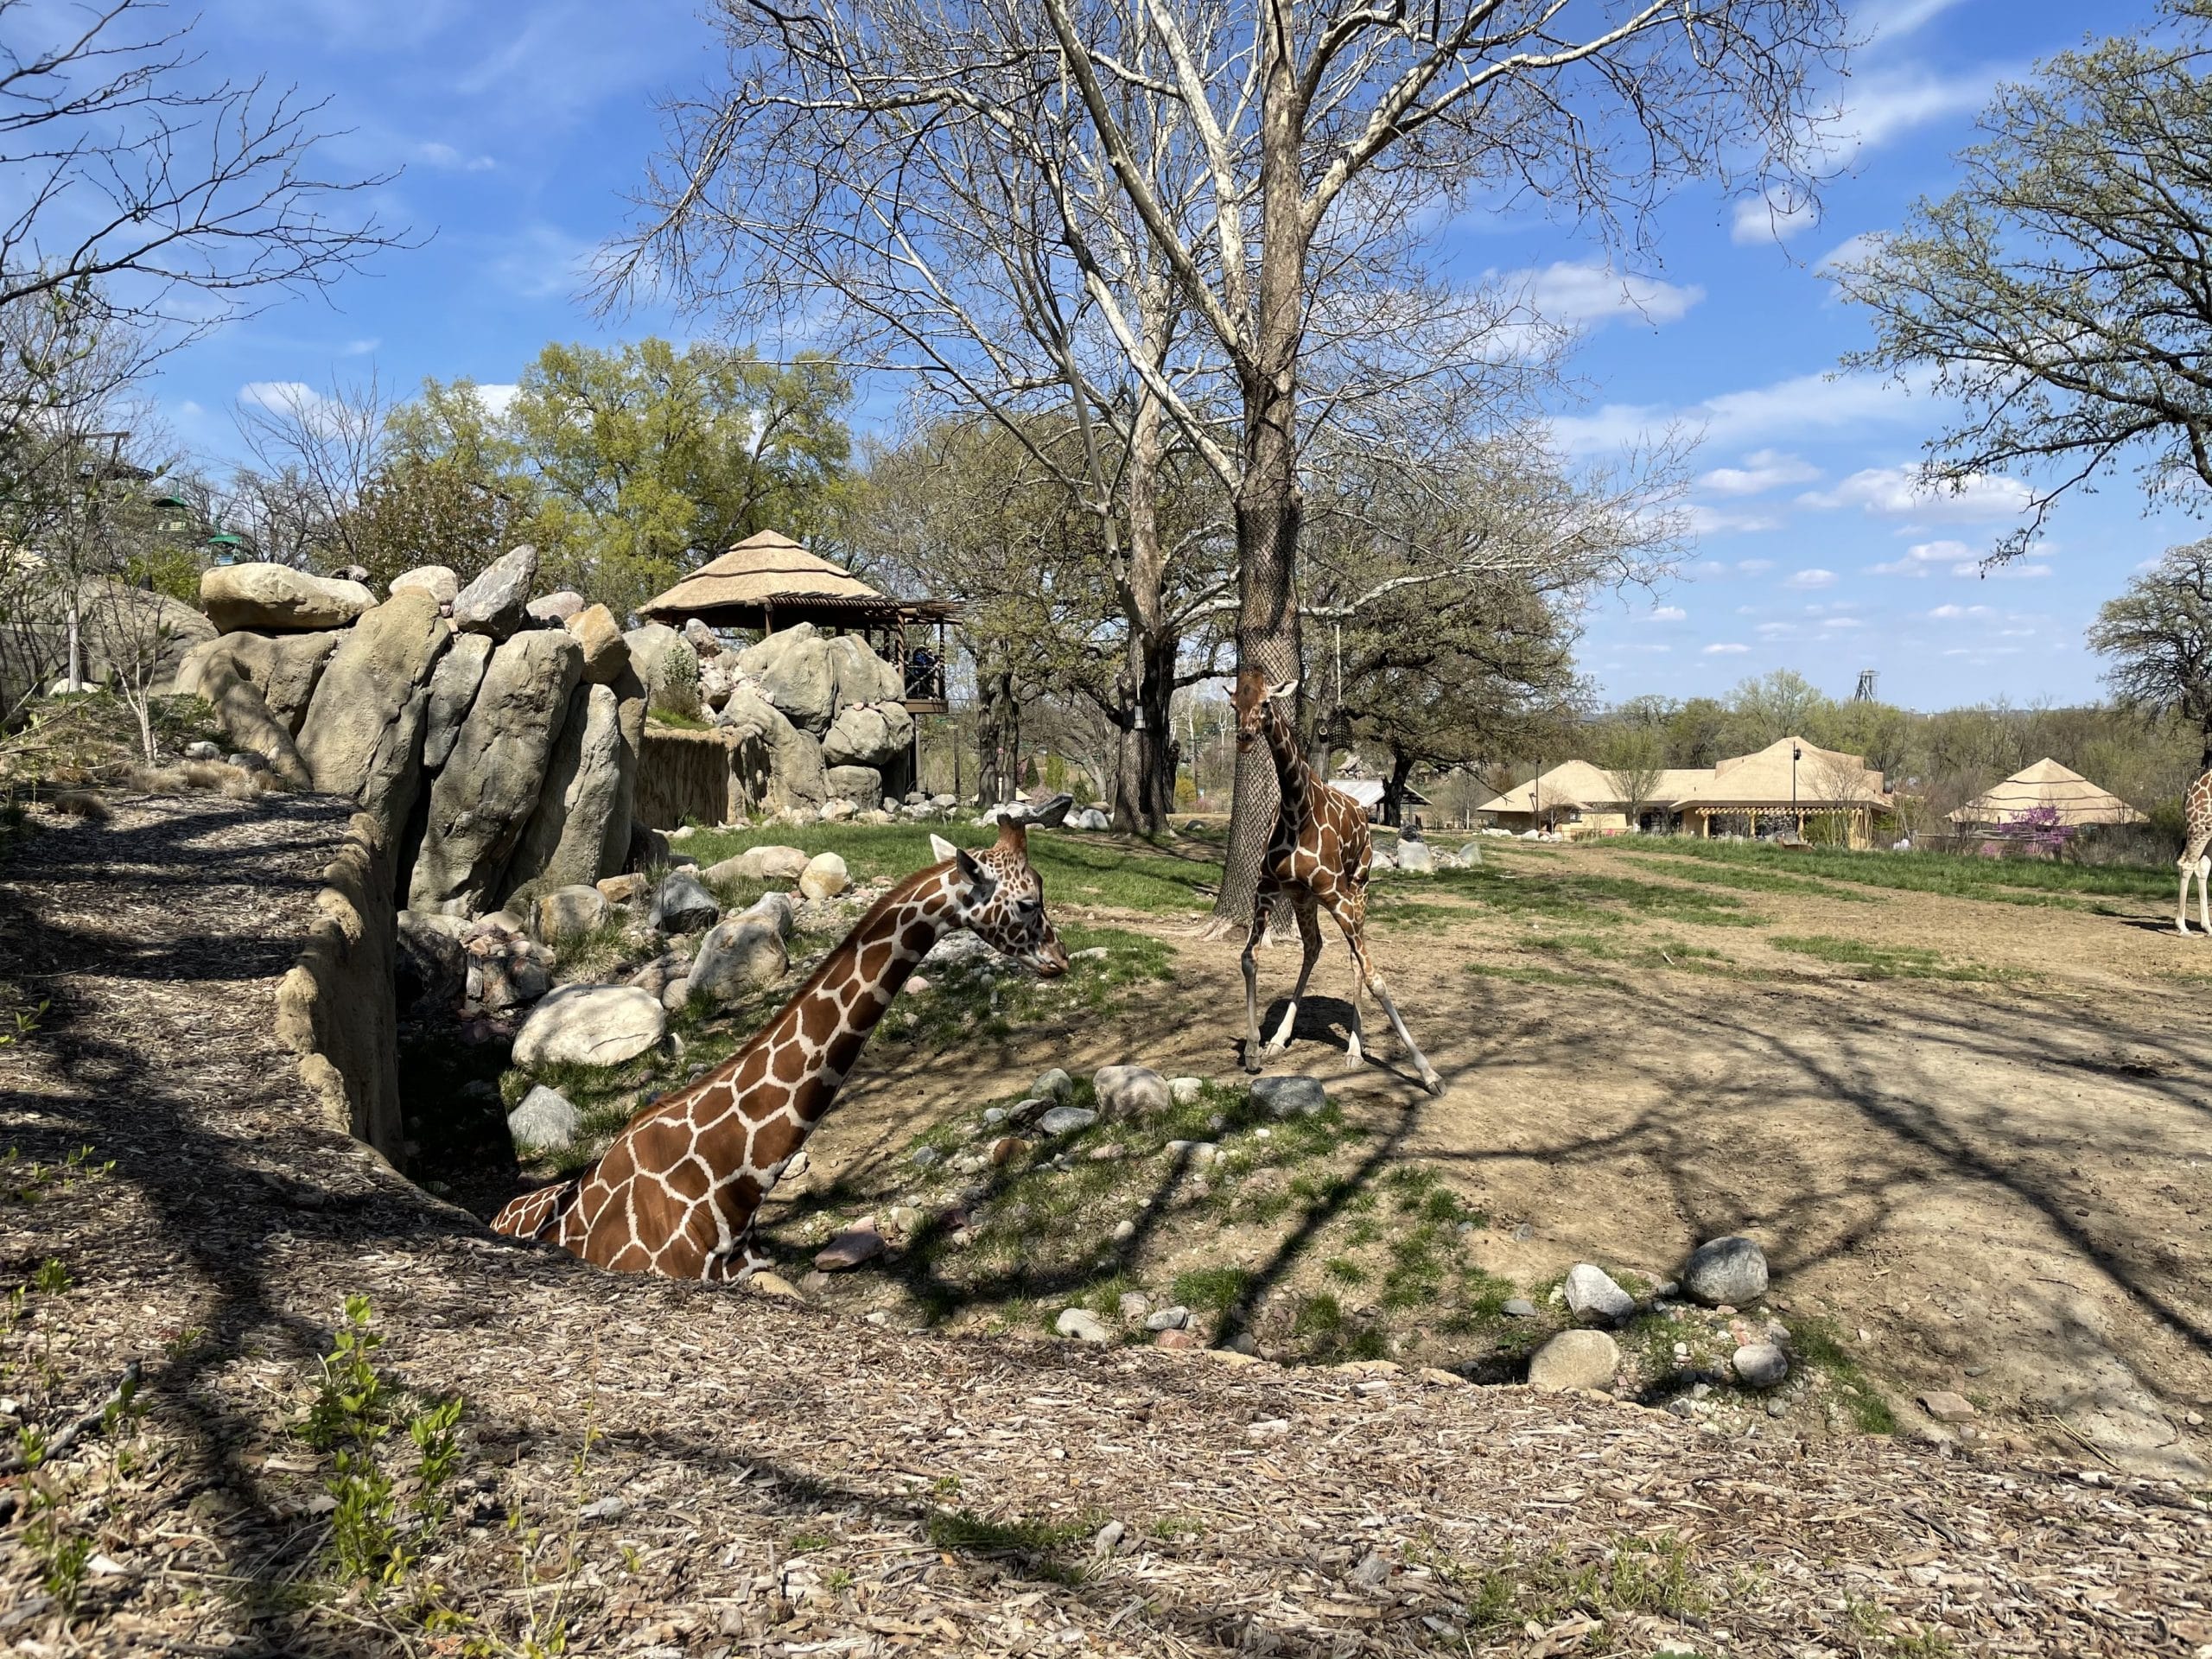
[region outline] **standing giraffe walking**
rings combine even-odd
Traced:
[[[963,928],[1046,978],[1065,971],[1068,959],[1044,911],[1042,882],[1028,861],[1026,822],[1002,819],[996,845],[976,856],[939,842],[945,861],[916,874],[881,899],[774,1018],[722,1066],[644,1107],[589,1170],[512,1199],[492,1221],[495,1232],[549,1241],[601,1268],[707,1281],[738,1281],[772,1264],[753,1242],[758,1205],[831,1106],[874,1027],[916,966],[942,937]]]
[[[2201,925],[2207,934],[2212,934],[2212,894],[2208,894],[2208,886],[2212,884],[2212,857],[2208,857],[2208,849],[2212,849],[2212,770],[2207,770],[2196,778],[2184,797],[2185,846],[2178,861],[2181,873],[2177,915],[2177,930],[2185,937],[2190,931],[2185,919],[2191,876],[2197,881]]]
[[[1297,1011],[1323,946],[1317,912],[1324,906],[1343,931],[1352,963],[1351,1014],[1347,1054],[1356,1065],[1363,1057],[1362,997],[1371,989],[1431,1094],[1442,1094],[1444,1084],[1411,1037],[1370,956],[1363,934],[1373,844],[1363,811],[1349,797],[1316,779],[1291,727],[1287,707],[1299,683],[1294,679],[1269,688],[1257,669],[1240,670],[1233,696],[1240,751],[1265,738],[1274,762],[1281,797],[1276,823],[1259,874],[1253,918],[1241,959],[1249,1005],[1243,1069],[1256,1074],[1263,1058],[1281,1055],[1290,1041]],[[1287,897],[1296,916],[1304,952],[1300,973],[1274,1038],[1262,1050],[1255,954],[1277,894]]]

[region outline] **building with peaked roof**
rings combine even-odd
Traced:
[[[2056,809],[2057,824],[2069,828],[2146,823],[2145,816],[2124,801],[2047,756],[1947,815],[1950,822],[1964,828],[1994,827],[2013,822],[2038,809]]]
[[[1646,780],[1649,791],[1641,801],[1628,801],[1624,791],[1635,779],[1576,759],[1560,763],[1477,809],[1506,829],[1580,827],[1586,833],[1618,834],[1655,819],[1670,818],[1674,803],[1699,780],[1711,776],[1707,769],[1669,768],[1655,772]]]
[[[747,537],[639,607],[645,618],[679,627],[694,617],[709,627],[758,630],[763,636],[806,621],[826,632],[860,634],[881,658],[900,667],[907,680],[906,708],[912,712],[944,712],[946,706],[943,672],[946,657],[945,625],[958,613],[957,606],[938,600],[906,600],[884,594],[844,569],[778,532],[764,531]]]

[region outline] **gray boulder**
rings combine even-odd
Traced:
[[[281,780],[295,789],[312,787],[312,777],[287,725],[273,717],[260,690],[245,677],[234,655],[213,640],[190,654],[178,674],[177,687],[181,692],[202,697],[213,709],[216,727],[228,743],[258,755]]]
[[[517,1034],[512,1051],[513,1065],[528,1071],[558,1063],[607,1066],[620,1065],[656,1046],[666,1031],[666,1014],[658,1000],[638,987],[569,985],[554,990],[537,1003]]]
[[[1769,1283],[1768,1266],[1762,1249],[1754,1241],[1742,1236],[1728,1236],[1703,1243],[1692,1254],[1681,1276],[1684,1293],[1692,1300],[1706,1306],[1748,1306],[1764,1297]]]
[[[779,938],[788,941],[796,927],[796,906],[789,893],[770,891],[740,914],[745,917],[762,919],[776,929]]]
[[[539,896],[534,907],[533,929],[537,938],[550,945],[587,936],[606,924],[613,912],[607,899],[594,886],[573,885],[557,887]]]
[[[1600,1268],[1590,1263],[1579,1263],[1571,1268],[1566,1279],[1563,1294],[1568,1308],[1577,1315],[1615,1321],[1626,1318],[1635,1311],[1634,1298]]]
[[[1073,1091],[1073,1079],[1064,1068],[1054,1067],[1039,1075],[1034,1081],[1029,1092],[1033,1096],[1064,1103]],[[953,937],[972,938],[971,934]],[[932,959],[937,953],[932,951]]]
[[[1249,1088],[1252,1100],[1278,1119],[1317,1114],[1326,1109],[1328,1103],[1325,1087],[1319,1079],[1306,1075],[1255,1077]]]
[[[535,549],[524,543],[495,560],[451,601],[453,625],[457,631],[486,634],[502,642],[516,633],[526,619],[530,591],[537,576],[537,556]]]
[[[1482,868],[1484,861],[1484,849],[1479,841],[1469,841],[1459,850],[1459,858],[1463,868]]]
[[[425,712],[423,763],[427,772],[435,772],[444,766],[480,685],[495,643],[482,634],[455,634],[432,673]]]
[[[558,590],[528,601],[524,610],[529,617],[545,622],[563,623],[586,609],[587,603],[582,595],[572,590]]]
[[[684,641],[690,645],[696,655],[702,660],[723,654],[724,648],[715,631],[696,616],[687,619],[682,632]]]
[[[583,1115],[575,1105],[557,1091],[541,1084],[533,1087],[506,1120],[511,1139],[518,1152],[557,1152],[566,1150],[583,1128]]]
[[[1779,1345],[1768,1342],[1745,1344],[1738,1347],[1732,1357],[1732,1366],[1738,1379],[1748,1387],[1758,1389],[1770,1389],[1778,1386],[1788,1378],[1789,1369],[1788,1359]]]
[[[913,728],[912,717],[898,703],[850,706],[839,713],[821,741],[824,763],[831,767],[863,766],[879,770],[902,766],[908,756]]]
[[[316,577],[292,568],[270,563],[248,563],[214,567],[202,574],[200,589],[200,607],[217,630],[271,632],[320,631],[345,626],[377,605],[374,594],[359,582]]]
[[[1092,1110],[1069,1105],[1054,1106],[1043,1113],[1037,1121],[1036,1128],[1042,1134],[1051,1135],[1070,1133],[1088,1128],[1098,1121],[1099,1114]]]
[[[611,684],[624,675],[630,666],[629,646],[612,613],[605,605],[594,605],[582,608],[565,620],[568,630],[576,637],[584,652],[583,680],[591,684]]]
[[[505,878],[506,892],[531,881],[564,887],[588,884],[615,871],[620,861],[615,836],[626,845],[629,809],[623,791],[625,760],[620,701],[608,685],[580,684],[572,691],[559,736],[547,757],[543,783],[534,810],[510,861]]]
[[[1093,1085],[1100,1114],[1109,1120],[1145,1116],[1167,1109],[1173,1102],[1166,1078],[1153,1069],[1139,1065],[1117,1065],[1100,1068],[1094,1076]]]
[[[828,730],[836,712],[836,681],[827,641],[811,624],[803,623],[774,633],[737,654],[738,672],[758,683],[760,695],[796,728],[817,738]]]
[[[825,767],[825,785],[831,798],[849,801],[859,812],[877,810],[882,805],[883,784],[881,772],[870,766],[835,765]]]
[[[176,676],[176,690],[187,693],[196,692],[202,665],[215,652],[227,655],[238,675],[260,692],[268,714],[296,739],[305,721],[314,693],[334,650],[347,635],[335,631],[271,635],[239,631],[198,645],[184,658]]]
[[[1097,808],[1084,808],[1071,812],[1066,820],[1070,827],[1090,832],[1101,832],[1111,830],[1111,820],[1106,813]]]
[[[802,896],[810,899],[826,899],[842,893],[849,884],[849,874],[844,861],[836,854],[825,852],[810,859],[798,879],[798,888]]]
[[[1071,1307],[1064,1310],[1058,1315],[1054,1329],[1060,1335],[1086,1343],[1104,1344],[1112,1340],[1111,1334],[1096,1316],[1081,1308]]]
[[[720,915],[720,906],[711,893],[690,871],[679,869],[667,874],[656,891],[649,919],[655,931],[665,934],[690,933],[713,926]]]
[[[1398,842],[1395,858],[1396,867],[1404,872],[1429,873],[1434,869],[1435,864],[1432,850],[1426,842],[1402,838]]]
[[[1531,1358],[1528,1381],[1532,1388],[1550,1391],[1607,1388],[1613,1381],[1621,1357],[1613,1338],[1599,1331],[1578,1330],[1561,1332],[1541,1347]]]
[[[533,630],[510,638],[493,650],[480,686],[431,790],[426,829],[414,868],[410,902],[414,908],[474,912],[496,893],[507,863],[537,804],[548,760],[581,671],[582,649],[563,630]]]
[[[899,702],[904,696],[904,682],[898,669],[875,654],[862,638],[849,634],[830,639],[825,645],[836,690],[836,707],[838,711],[855,703]]]
[[[693,647],[675,630],[661,623],[648,623],[625,634],[632,668],[645,688],[650,710],[696,719],[702,712],[700,663]]]
[[[819,808],[830,797],[821,748],[817,741],[750,686],[741,685],[731,691],[716,713],[717,724],[737,733],[740,746],[732,760],[739,773],[741,795],[756,810],[783,811]]]
[[[750,991],[779,980],[789,968],[783,934],[774,916],[749,912],[713,925],[704,935],[689,975],[690,990],[705,995],[717,1006],[728,1006]]]
[[[441,607],[450,605],[458,594],[460,586],[456,573],[448,566],[429,565],[413,569],[394,578],[389,585],[389,593],[394,594],[404,591],[415,590],[428,593]]]
[[[318,790],[352,797],[391,827],[404,823],[416,804],[431,672],[451,636],[429,594],[410,590],[364,613],[331,657],[319,683],[300,734],[299,748]]]

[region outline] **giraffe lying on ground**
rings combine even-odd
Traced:
[[[1231,701],[1238,719],[1237,747],[1243,751],[1264,736],[1275,764],[1281,797],[1276,824],[1261,869],[1252,923],[1241,960],[1247,989],[1248,1024],[1243,1064],[1248,1073],[1285,1050],[1323,943],[1317,912],[1325,906],[1343,931],[1353,965],[1348,1055],[1356,1065],[1363,1057],[1362,996],[1371,988],[1430,1093],[1441,1095],[1444,1084],[1412,1038],[1373,963],[1363,936],[1373,845],[1364,813],[1348,796],[1316,780],[1292,729],[1287,705],[1299,683],[1295,679],[1269,687],[1258,670],[1240,670]],[[1261,1047],[1255,954],[1277,893],[1288,898],[1296,916],[1303,948],[1302,969],[1279,1028],[1264,1050]]]
[[[2212,770],[2208,770],[2196,779],[2184,797],[2185,846],[2178,861],[2181,873],[2177,915],[2177,930],[2184,936],[2190,932],[2185,918],[2191,876],[2197,881],[2201,924],[2206,934],[2212,934],[2212,856],[2208,856],[2208,849],[2212,848]]]
[[[1028,861],[1026,821],[1002,820],[995,845],[974,856],[936,841],[944,861],[912,876],[880,899],[777,1015],[722,1066],[645,1106],[589,1170],[512,1199],[492,1221],[497,1233],[550,1242],[601,1268],[708,1281],[740,1281],[772,1264],[753,1241],[758,1205],[831,1106],[873,1030],[916,966],[939,939],[963,928],[1046,978],[1064,973],[1069,961],[1045,912],[1042,882]]]

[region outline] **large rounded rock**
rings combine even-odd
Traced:
[[[801,849],[772,843],[753,848],[711,867],[706,873],[709,879],[755,880],[796,880],[806,870],[810,856]]]
[[[483,633],[504,641],[521,628],[527,617],[527,605],[537,570],[537,553],[528,544],[517,547],[491,563],[451,601],[454,626],[461,632]]]
[[[859,636],[846,634],[831,639],[825,644],[836,690],[836,707],[839,710],[855,703],[897,702],[903,698],[905,688],[899,670],[877,655]]]
[[[219,631],[298,632],[343,627],[377,605],[374,594],[361,582],[317,577],[288,567],[266,563],[213,567],[202,575],[200,591],[200,607]]]
[[[678,869],[665,875],[656,892],[649,919],[656,931],[666,934],[690,933],[712,926],[720,916],[720,907],[712,893],[689,870]]]
[[[715,723],[735,733],[741,745],[733,762],[740,771],[743,796],[758,808],[771,810],[817,809],[830,798],[821,748],[816,739],[790,720],[753,687],[741,683],[731,690],[717,708]]]
[[[831,798],[849,801],[860,811],[875,810],[883,805],[883,784],[881,772],[873,767],[858,766],[831,766],[825,768],[825,784]]]
[[[534,907],[533,931],[540,940],[553,944],[587,936],[607,924],[613,912],[608,899],[594,886],[573,885],[558,887],[540,896]]]
[[[745,917],[761,919],[775,928],[779,938],[788,941],[794,932],[796,925],[796,906],[788,893],[772,891],[764,894],[741,914]]]
[[[651,710],[690,718],[697,718],[702,711],[700,663],[694,650],[677,631],[661,623],[648,623],[625,634],[632,666],[645,690]]]
[[[1769,1281],[1768,1266],[1762,1249],[1753,1240],[1738,1235],[1704,1243],[1692,1254],[1681,1276],[1684,1293],[1691,1299],[1706,1306],[1746,1306],[1758,1300],[1765,1294]]]
[[[319,790],[353,797],[392,827],[404,823],[413,808],[419,786],[422,745],[432,670],[449,641],[450,631],[429,594],[410,590],[364,613],[332,656],[321,678],[300,733],[299,749]]]
[[[903,707],[893,703],[848,708],[839,714],[822,740],[822,752],[825,764],[830,767],[861,766],[879,770],[900,765],[908,758],[913,728],[912,718]]]
[[[1532,1388],[1551,1391],[1608,1388],[1612,1382],[1619,1363],[1619,1349],[1612,1338],[1601,1331],[1574,1330],[1561,1332],[1541,1347],[1531,1358],[1528,1381]]]
[[[811,624],[803,623],[772,634],[737,654],[738,672],[758,683],[764,698],[798,728],[817,737],[828,729],[836,714],[836,681],[829,648],[830,644]]]
[[[577,1107],[556,1091],[542,1084],[533,1087],[506,1120],[511,1139],[518,1152],[557,1152],[566,1150],[583,1128],[583,1116]]]
[[[727,1006],[761,986],[773,983],[785,973],[788,964],[783,934],[773,917],[749,911],[711,927],[703,937],[689,975],[690,992],[707,995],[716,1006]]]
[[[849,874],[844,861],[837,854],[826,852],[810,858],[798,880],[798,892],[805,898],[817,900],[835,896],[843,892],[849,884]]]
[[[1788,1378],[1789,1369],[1787,1357],[1777,1344],[1769,1342],[1740,1345],[1732,1355],[1732,1366],[1736,1375],[1746,1386],[1759,1389],[1769,1389],[1777,1387]]]
[[[1402,839],[1398,842],[1395,858],[1396,867],[1402,871],[1419,873],[1430,873],[1435,868],[1433,853],[1427,843],[1422,841]]]
[[[295,788],[311,788],[313,781],[306,761],[301,757],[289,728],[272,715],[259,689],[246,678],[234,654],[213,640],[190,652],[178,674],[177,690],[202,698],[211,705],[218,731],[239,751],[257,755],[283,782]]]
[[[582,650],[564,630],[531,630],[510,638],[493,651],[474,701],[430,792],[426,829],[414,868],[410,902],[414,908],[453,910],[473,913],[496,894],[510,857],[530,821],[545,782],[548,755],[558,738],[581,669]]]
[[[518,1033],[512,1051],[514,1065],[529,1071],[561,1063],[602,1066],[619,1065],[658,1044],[666,1031],[666,1014],[658,1000],[638,987],[571,985],[555,989],[536,1006]]]
[[[335,649],[350,635],[337,631],[273,635],[239,631],[194,648],[178,671],[176,684],[179,692],[198,693],[200,667],[214,652],[226,654],[240,677],[260,692],[270,716],[296,738],[303,725],[315,692]]]
[[[1255,1077],[1249,1088],[1252,1100],[1278,1119],[1319,1114],[1325,1109],[1328,1104],[1325,1084],[1309,1075]]]
[[[601,603],[582,608],[566,620],[565,626],[577,639],[584,652],[582,677],[587,683],[602,685],[613,683],[630,665],[629,645],[610,610]]]
[[[542,622],[565,623],[587,609],[587,602],[582,594],[572,590],[563,589],[530,601],[525,607],[526,614]]]
[[[1578,1316],[1616,1321],[1627,1318],[1635,1311],[1634,1299],[1604,1271],[1592,1263],[1579,1263],[1571,1268],[1564,1283],[1564,1299],[1569,1309]]]
[[[389,585],[389,593],[394,594],[405,591],[421,591],[429,594],[441,607],[450,605],[457,596],[460,588],[457,575],[451,568],[441,565],[428,565],[413,569],[394,578]]]
[[[1116,1065],[1100,1068],[1094,1076],[1093,1086],[1100,1114],[1109,1120],[1141,1117],[1167,1109],[1173,1103],[1166,1078],[1151,1068],[1140,1065]]]

